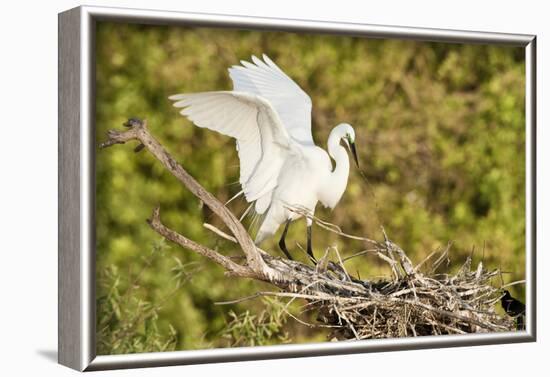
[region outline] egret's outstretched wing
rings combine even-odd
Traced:
[[[252,55],[253,64],[246,61],[241,61],[242,66],[234,66],[228,69],[235,91],[255,94],[266,99],[271,104],[278,114],[283,124],[292,138],[302,144],[313,144],[311,129],[311,117],[312,103],[310,97],[267,56],[263,54],[263,61]]]
[[[213,130],[236,139],[240,163],[240,181],[245,196],[248,202],[256,201],[256,211],[261,214],[269,207],[272,190],[276,187],[279,173],[286,158],[292,151],[292,141],[274,109],[266,100],[254,94],[224,91],[187,94],[180,94],[169,97],[175,101],[174,106],[182,108],[181,113],[199,127]]]

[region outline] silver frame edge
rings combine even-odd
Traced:
[[[342,23],[174,12],[165,11],[83,6],[61,13],[59,19],[59,249],[59,363],[83,371],[283,358],[300,357],[447,347],[515,343],[536,341],[536,83],[536,37],[532,35],[495,33]],[[515,333],[501,333],[437,336],[422,338],[386,339],[349,342],[281,345],[264,347],[198,350],[120,355],[95,355],[95,205],[94,85],[95,81],[94,42],[95,22],[102,20],[157,24],[183,24],[210,27],[231,27],[362,36],[373,38],[393,38],[456,43],[480,43],[525,47],[526,57],[526,274],[527,330]],[[63,24],[79,25],[79,30],[67,36]],[[67,153],[78,157],[78,164],[67,165]],[[76,42],[80,55],[75,62],[74,47]],[[64,55],[68,50],[72,60],[68,63]],[[74,243],[74,235],[79,235],[78,248]],[[67,194],[75,191],[80,194],[75,198]],[[74,288],[75,278],[79,279],[78,289]],[[81,100],[75,107],[74,98]],[[81,138],[75,142],[75,133]],[[77,70],[79,79],[73,77]]]
[[[60,14],[58,18],[59,70],[58,77],[58,167],[58,282],[58,362],[74,369],[83,369],[80,352],[81,341],[82,313],[80,305],[81,299],[81,270],[82,263],[80,249],[80,200],[81,196],[80,175],[80,121],[81,55],[80,51],[81,43],[80,36],[81,22],[79,9],[72,9]]]

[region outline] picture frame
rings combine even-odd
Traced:
[[[59,283],[59,325],[58,352],[60,364],[82,371],[252,360],[434,348],[529,342],[536,341],[536,59],[536,36],[513,34],[431,29],[375,25],[262,18],[131,9],[81,6],[59,14]],[[96,142],[94,130],[95,72],[95,41],[96,23],[102,21],[110,21],[154,25],[170,25],[302,32],[375,38],[395,38],[404,40],[520,46],[525,49],[525,121],[526,198],[525,219],[526,330],[514,332],[365,340],[350,342],[332,342],[309,344],[292,344],[268,346],[111,355],[96,355],[95,244],[95,164]]]

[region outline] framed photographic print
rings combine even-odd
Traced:
[[[531,35],[442,30],[94,7],[81,7],[59,14],[59,363],[78,370],[92,370],[535,341],[535,264],[535,90],[536,38]]]

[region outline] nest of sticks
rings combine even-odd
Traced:
[[[442,274],[429,276],[418,274],[410,276],[403,275],[392,281],[382,281],[369,285],[369,295],[358,297],[333,298],[330,302],[322,300],[317,303],[319,310],[319,320],[328,325],[333,326],[332,337],[339,339],[362,339],[472,333],[516,331],[516,322],[509,317],[496,314],[495,305],[502,297],[502,291],[490,284],[490,280],[499,274],[497,270],[489,271],[485,270],[480,263],[475,271],[470,269],[469,258],[458,273],[452,275]]]
[[[501,273],[499,269],[487,270],[481,262],[472,267],[472,256],[468,257],[459,269],[453,273],[437,272],[446,268],[449,260],[450,245],[443,249],[434,251],[416,266],[401,248],[390,240],[383,229],[384,241],[380,242],[367,238],[346,234],[337,226],[309,215],[300,209],[293,209],[305,216],[309,216],[318,226],[344,237],[363,241],[370,246],[367,250],[344,259],[335,247],[328,248],[322,258],[313,267],[297,262],[272,256],[261,250],[264,259],[268,265],[295,278],[291,283],[278,284],[279,292],[259,292],[255,295],[221,304],[235,303],[261,296],[275,296],[289,300],[287,306],[296,299],[306,300],[305,311],[317,311],[317,324],[307,323],[286,310],[287,314],[306,326],[330,328],[329,340],[366,339],[516,331],[518,327],[516,319],[495,310],[503,295],[503,286],[499,286],[498,281],[503,282]],[[392,276],[378,281],[362,280],[353,277],[346,269],[344,263],[348,259],[366,254],[373,254],[391,267]],[[207,228],[227,239],[231,237],[207,224]],[[505,285],[509,286],[522,282],[515,282]]]
[[[362,285],[365,289],[364,293],[344,291],[335,291],[327,292],[324,288],[311,286],[307,289],[309,305],[317,310],[318,316],[317,320],[332,329],[330,337],[335,340],[386,338],[437,335],[517,331],[517,323],[514,318],[496,312],[496,305],[503,296],[502,287],[495,286],[494,279],[503,280],[499,269],[487,270],[481,261],[474,267],[470,255],[455,273],[436,272],[445,268],[447,264],[450,246],[432,253],[420,263],[415,266],[403,250],[389,239],[382,229],[385,240],[381,242],[365,239],[372,247],[369,251],[390,265],[393,278],[374,282],[355,279],[350,276],[345,269],[343,260],[335,249],[337,255],[336,262],[324,262],[327,274],[336,279]],[[343,233],[336,226],[314,219],[319,225],[344,236],[354,237]],[[326,253],[324,259],[331,253]]]

